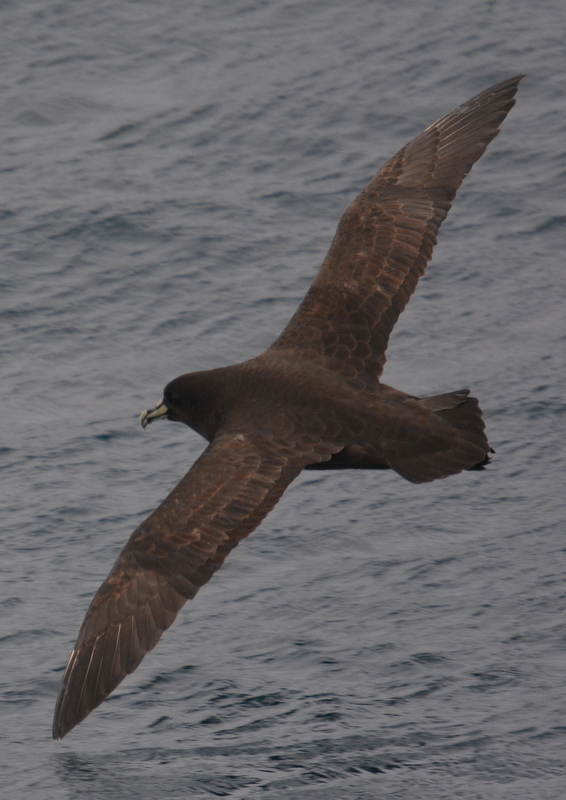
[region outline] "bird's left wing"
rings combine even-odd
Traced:
[[[292,448],[282,436],[280,442],[253,434],[220,432],[167,498],[134,532],[122,551],[110,573],[95,595],[87,612],[63,677],[54,715],[53,736],[60,739],[102,702],[125,677],[135,669],[172,623],[181,607],[209,580],[235,546],[254,529],[277,502],[285,489],[306,464],[329,457],[321,444],[294,442]]]

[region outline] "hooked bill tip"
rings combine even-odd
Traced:
[[[168,408],[163,402],[159,402],[154,409],[148,409],[141,412],[139,419],[141,426],[145,429],[149,423],[157,419],[167,418]]]

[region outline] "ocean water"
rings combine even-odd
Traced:
[[[560,800],[566,790],[564,401],[565,73],[566,14],[562,2],[423,0],[177,2],[18,1],[0,6],[1,253],[2,483],[0,782],[10,800],[234,798],[238,799]],[[501,133],[467,179],[443,228],[432,264],[392,335],[384,380],[421,396],[470,386],[481,401],[496,456],[488,469],[417,487],[389,473],[300,475],[259,529],[239,546],[134,674],[62,743],[50,740],[51,717],[63,669],[88,604],[132,530],[163,498],[204,448],[196,434],[173,424],[140,429],[137,415],[160,398],[163,385],[182,372],[244,361],[270,344],[297,307],[324,256],[342,211],[386,158],[435,119],[499,79],[528,72]]]

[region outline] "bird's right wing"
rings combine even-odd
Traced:
[[[319,362],[345,378],[370,388],[374,387],[385,363],[385,351],[392,328],[424,272],[432,253],[439,227],[449,211],[458,187],[499,130],[499,126],[515,103],[514,98],[521,75],[487,89],[433,124],[389,160],[344,213],[327,256],[304,300],[272,348],[288,354],[289,358]]]
[[[235,546],[254,529],[277,502],[285,489],[306,464],[330,457],[321,443],[295,441],[290,447],[286,435],[275,441],[253,435],[225,432],[218,435],[162,504],[136,529],[122,551],[110,573],[95,595],[87,612],[64,674],[56,706],[53,727],[53,738],[61,738],[92,711],[127,675],[135,670],[147,652],[155,646],[164,631],[171,625],[180,609],[212,576]]]

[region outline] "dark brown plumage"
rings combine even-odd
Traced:
[[[211,443],[162,504],[136,529],[90,605],[63,678],[54,716],[53,737],[61,738],[92,711],[134,669],[172,623],[180,608],[211,578],[233,548],[256,527],[276,503],[289,483],[305,468],[391,468],[412,482],[425,482],[485,465],[490,451],[478,402],[464,390],[420,400],[379,383],[391,329],[410,297],[431,256],[439,226],[447,214],[460,183],[484,151],[513,104],[520,75],[488,89],[436,122],[389,160],[344,213],[327,257],[302,303],[280,337],[260,356],[235,366],[180,376],[165,388],[163,402],[140,417],[143,426],[161,417],[186,423]]]

